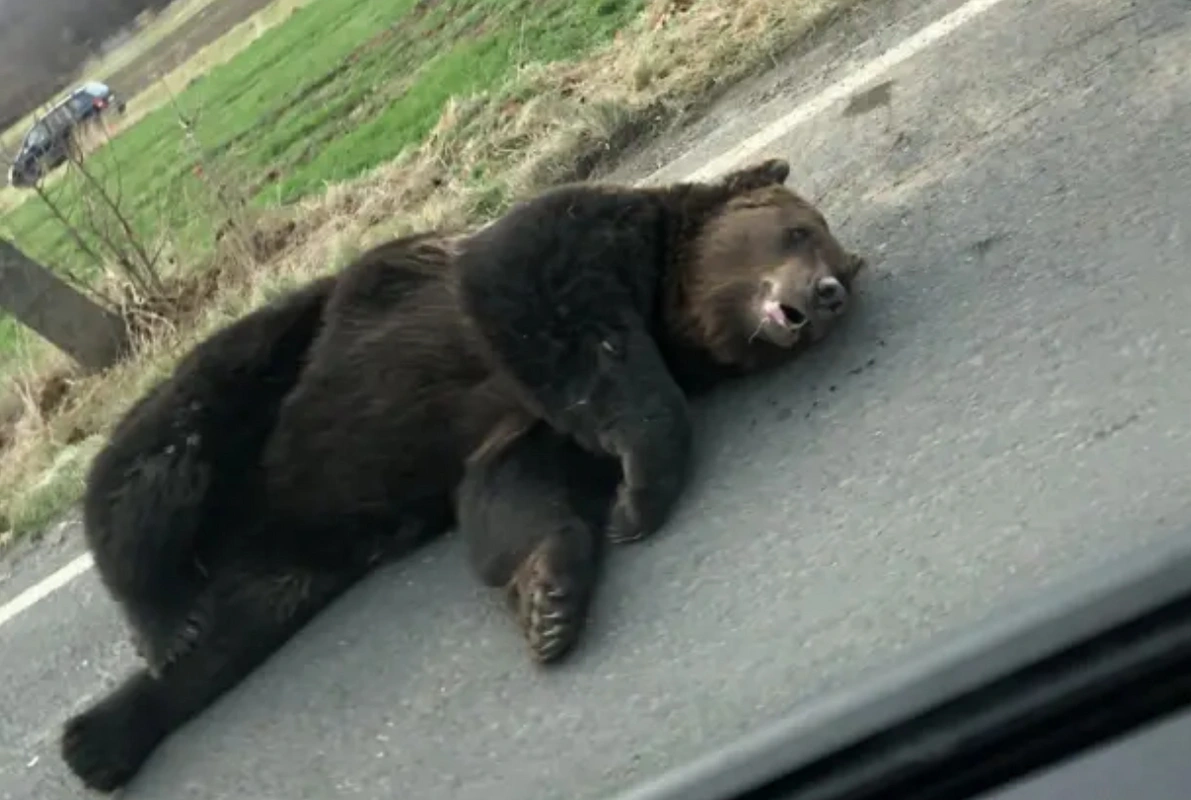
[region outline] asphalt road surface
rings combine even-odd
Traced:
[[[823,202],[842,238],[874,255],[873,269],[851,323],[803,364],[734,387],[700,408],[701,458],[696,480],[674,522],[653,541],[617,552],[583,648],[566,665],[546,673],[532,669],[497,597],[469,578],[454,538],[381,573],[344,599],[241,687],[161,747],[126,797],[207,800],[601,798],[702,753],[941,634],[958,630],[1050,581],[1116,557],[1148,539],[1176,533],[1191,516],[1191,118],[1191,7],[1183,0],[982,0],[927,3],[891,0],[823,36],[815,50],[726,99],[703,126],[635,160],[636,178],[687,152],[655,177],[680,178],[767,129],[747,158],[783,154],[796,165],[791,182]],[[53,800],[85,796],[56,756],[61,721],[132,666],[132,656],[112,607],[89,570],[29,603],[28,590],[80,552],[76,533],[66,530],[48,550],[7,564],[0,604],[23,597],[20,613],[0,614],[0,799]],[[946,36],[911,38],[951,11]]]

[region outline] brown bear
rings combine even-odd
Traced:
[[[789,173],[785,162],[769,161],[731,174],[719,182],[640,189],[587,185],[564,186],[523,203],[486,228],[460,237],[429,233],[399,239],[369,251],[338,275],[285,298],[210,339],[123,421],[89,477],[85,524],[101,575],[138,633],[148,665],[65,725],[61,750],[72,770],[91,788],[109,791],[129,781],[160,741],[244,677],[324,607],[378,564],[452,527],[456,503],[478,503],[467,537],[487,536],[514,556],[511,568],[494,560],[482,578],[503,582],[519,569],[527,634],[542,661],[556,654],[590,594],[591,537],[574,537],[557,546],[559,528],[605,502],[610,539],[631,541],[660,527],[680,492],[691,443],[683,390],[778,363],[799,343],[820,337],[846,305],[849,283],[862,260],[843,251],[818,211],[781,185]],[[594,477],[563,519],[546,513],[515,533],[531,545],[501,544],[501,498],[557,492],[562,484],[526,469],[555,457],[572,466],[600,460],[609,489]]]

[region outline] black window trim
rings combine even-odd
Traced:
[[[815,798],[968,798],[1171,713],[1191,702],[1191,532],[1150,544],[1110,564],[1052,585],[1050,589],[1001,609],[968,630],[931,642],[915,657],[871,671],[859,683],[797,708],[780,720],[690,763],[613,797],[617,800],[744,800],[748,798]]]

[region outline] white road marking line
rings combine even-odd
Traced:
[[[14,598],[0,607],[0,627],[21,613],[45,598],[91,568],[93,564],[90,553],[84,553],[38,583],[24,590]]]
[[[970,0],[964,5],[935,21],[826,88],[782,117],[705,164],[687,176],[685,180],[706,180],[732,169],[795,128],[816,116],[834,104],[845,100],[890,70],[927,49],[1004,0]],[[93,567],[90,555],[85,553],[0,607],[0,627]],[[652,174],[661,173],[665,167]]]
[[[826,88],[767,126],[704,164],[689,175],[686,180],[708,180],[733,168],[749,159],[780,138],[837,103],[845,101],[894,68],[927,49],[958,29],[997,5],[1004,0],[971,0],[959,8],[938,19]],[[664,167],[653,174],[657,175],[668,167]]]

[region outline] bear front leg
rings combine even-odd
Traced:
[[[686,397],[669,372],[653,339],[642,332],[633,332],[620,341],[610,338],[602,343],[606,356],[602,371],[600,407],[601,424],[600,445],[621,460],[622,476],[607,528],[607,536],[613,543],[626,543],[640,540],[657,531],[667,519],[685,487],[693,446],[693,435]]]
[[[623,478],[619,487],[607,529],[608,538],[614,543],[620,544],[638,541],[657,531],[669,517],[685,486],[693,438],[684,408],[682,413],[674,413],[641,420],[640,429],[619,437],[617,451],[621,454]]]

